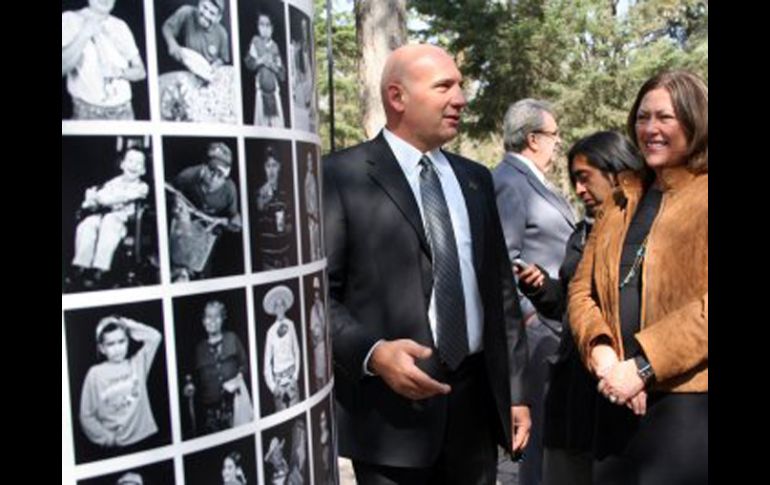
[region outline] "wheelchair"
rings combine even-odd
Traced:
[[[134,212],[129,218],[126,224],[127,234],[120,242],[114,253],[110,270],[103,272],[90,268],[86,269],[70,266],[69,274],[65,277],[64,290],[70,292],[120,288],[155,284],[159,282],[159,262],[157,244],[157,232],[155,210],[146,200],[136,200]],[[87,217],[100,212],[86,209],[79,209],[75,216],[75,227]]]

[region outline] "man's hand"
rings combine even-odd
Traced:
[[[528,442],[532,425],[529,407],[521,405],[515,405],[511,407],[511,414],[513,431],[512,434],[512,452],[515,453],[523,450],[526,446]]]
[[[451,390],[450,386],[435,380],[425,373],[415,365],[416,359],[427,359],[432,353],[431,348],[423,346],[410,339],[400,339],[392,341],[383,341],[377,345],[371,355],[369,362],[369,367],[376,375],[380,376],[393,391],[411,400],[419,400],[428,398],[438,394],[448,394]]]

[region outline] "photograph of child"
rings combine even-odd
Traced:
[[[255,315],[257,327],[258,358],[261,365],[260,394],[260,410],[263,417],[275,412],[289,408],[304,399],[304,378],[302,348],[301,312],[299,306],[298,280],[292,279],[286,281],[261,285],[254,288]]]
[[[159,280],[159,270],[155,195],[154,189],[150,137],[98,136],[68,136],[62,138],[62,238],[63,292],[75,292],[156,284]]]
[[[66,336],[76,462],[81,463],[140,451],[169,443],[170,437],[166,359],[163,345],[161,301],[142,302],[65,311],[65,332]]]
[[[284,5],[282,1],[268,0],[257,3],[244,0],[239,0],[239,26],[241,51],[243,58],[241,70],[244,123],[252,123],[257,126],[286,128],[290,126],[287,64],[286,57],[286,34]]]

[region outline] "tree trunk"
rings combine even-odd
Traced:
[[[385,61],[390,52],[407,42],[406,17],[406,0],[356,0],[355,5],[356,27],[359,54],[358,73],[360,102],[363,125],[367,138],[372,138],[386,123],[380,95],[380,78]]]

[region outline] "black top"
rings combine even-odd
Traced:
[[[549,385],[545,400],[545,415],[543,427],[543,445],[549,448],[564,448],[577,451],[590,451],[593,439],[596,387],[596,381],[584,367],[574,341],[566,312],[568,288],[583,254],[583,250],[592,225],[584,220],[579,223],[567,243],[565,256],[559,271],[559,280],[546,276],[544,284],[538,291],[529,287],[519,280],[519,287],[530,300],[541,315],[553,319],[563,319],[562,333],[559,348],[555,356],[550,359]],[[546,271],[541,268],[542,272],[547,275]]]
[[[625,357],[630,358],[639,354],[641,349],[634,335],[640,330],[640,321],[642,282],[641,278],[644,261],[643,253],[640,260],[640,248],[645,241],[654,220],[660,207],[662,196],[662,191],[651,187],[645,194],[641,200],[632,220],[627,232],[620,260],[619,282],[621,286],[620,291],[620,316],[622,340]]]

